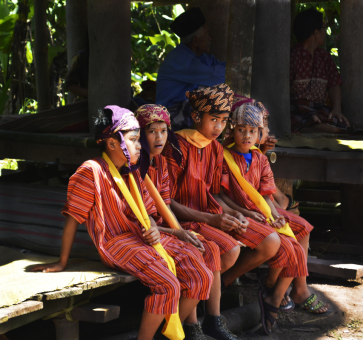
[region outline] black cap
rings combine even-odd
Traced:
[[[170,26],[171,30],[181,38],[183,38],[191,34],[196,31],[203,26],[207,22],[200,8],[199,7],[195,7],[186,11],[177,17]]]

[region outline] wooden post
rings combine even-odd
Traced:
[[[249,97],[251,93],[251,84],[252,68],[253,50],[256,10],[256,4],[255,0],[230,0],[230,17],[228,31],[227,56],[226,75],[226,82],[236,93]]]
[[[38,107],[38,111],[42,111],[50,108],[50,96],[49,83],[48,60],[48,32],[46,11],[47,7],[47,0],[35,0],[34,5],[34,17],[35,39],[35,48],[34,48],[36,72],[36,84]]]
[[[53,319],[53,320],[55,324],[56,332],[56,340],[79,340],[79,322],[77,321],[69,321],[63,316],[56,318]]]
[[[72,59],[78,52],[86,47],[88,43],[88,37],[87,14],[87,0],[67,0],[66,5],[66,12],[67,34],[67,54],[68,68],[70,68]],[[67,100],[68,104],[72,104],[76,96],[69,91]]]
[[[343,80],[342,89],[342,111],[356,128],[363,129],[363,117],[362,113],[363,101],[363,71],[361,63],[361,57],[363,53],[363,23],[362,19],[363,11],[363,1],[359,0],[345,0],[341,2],[341,39],[339,53],[340,57],[341,75]]]
[[[210,53],[214,55],[218,59],[221,61],[226,61],[227,55],[228,24],[229,20],[230,8],[230,0],[199,0],[199,6],[205,16],[207,21],[207,25],[210,30],[210,34],[212,41]]]
[[[289,71],[290,57],[291,6],[290,0],[257,0],[255,36],[254,42],[251,95],[253,98],[262,102],[270,112],[270,121],[269,125],[271,133],[279,137],[291,133],[290,104]]]
[[[89,117],[90,131],[94,132],[93,120],[98,114],[98,109],[102,109],[105,105],[118,105],[122,107],[129,107],[131,98],[131,19],[130,2],[127,0],[88,0],[88,25],[90,54],[89,67],[89,85],[88,89]]]

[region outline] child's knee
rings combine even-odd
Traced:
[[[263,250],[267,257],[268,256],[270,258],[274,256],[278,251],[280,247],[281,243],[281,240],[277,232],[274,232],[266,237],[264,241],[264,248]]]
[[[181,288],[179,280],[174,276],[169,276],[163,285],[164,290],[166,299],[168,302],[172,302],[173,300],[178,301],[180,297],[181,293]]]
[[[236,246],[230,250],[226,253],[221,256],[221,259],[225,267],[229,267],[227,269],[233,266],[236,261],[237,260],[240,253],[240,246]]]

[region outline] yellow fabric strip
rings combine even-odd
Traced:
[[[260,210],[266,218],[269,223],[274,220],[272,216],[271,209],[263,197],[243,176],[231,153],[226,149],[224,149],[224,158],[226,161],[228,166],[237,180],[242,189],[246,192],[249,197],[253,202]],[[292,237],[296,239],[294,234],[291,229],[288,223],[286,222],[285,226],[279,229],[275,228],[276,231],[282,234]]]
[[[140,193],[132,173],[129,174],[130,184],[130,192],[119,172],[105,152],[102,155],[105,161],[108,163],[110,172],[113,177],[123,196],[124,196],[130,207],[140,222],[147,231],[151,226],[149,217],[144,204]],[[185,336],[179,316],[178,312],[174,314],[165,316],[166,322],[162,332],[165,336],[172,340],[181,340],[185,338]],[[166,251],[160,243],[152,246],[166,262],[170,271],[176,276],[176,270],[174,260],[168,255]]]
[[[249,149],[252,150],[256,150],[260,153],[262,153],[262,151],[258,148],[255,146],[253,146]],[[227,148],[231,148],[235,145],[234,141],[233,143],[227,146]]]
[[[147,173],[144,181],[147,189],[151,196],[155,202],[155,203],[157,210],[164,220],[169,224],[170,228],[175,229],[180,229],[178,223],[173,215],[167,206],[157,190],[154,184],[151,180]]]
[[[196,130],[192,129],[182,129],[184,130],[177,131],[174,133],[178,134],[188,141],[191,144],[197,147],[198,148],[203,148],[209,145],[209,144],[213,141],[206,138],[200,133]]]

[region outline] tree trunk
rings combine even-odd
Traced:
[[[131,98],[131,19],[130,2],[127,0],[88,0],[88,23],[90,55],[89,68],[89,84],[88,91],[90,132],[94,131],[93,119],[98,115],[98,110],[108,105],[118,105],[122,107],[129,107]]]
[[[71,65],[72,58],[76,55],[79,50],[85,49],[88,44],[88,35],[87,12],[87,0],[67,0],[66,5],[66,12],[67,34],[67,53],[68,69],[70,69]],[[67,100],[68,104],[72,104],[76,96],[72,93],[68,91],[68,96]]]
[[[35,49],[34,49],[36,68],[36,85],[38,105],[38,111],[42,111],[50,108],[50,98],[49,81],[48,58],[48,36],[47,17],[46,13],[47,5],[47,0],[34,0],[34,15],[35,37]]]
[[[279,137],[291,133],[290,105],[289,69],[290,61],[290,42],[291,20],[291,9],[290,0],[257,0],[256,21],[253,60],[253,68],[251,92],[251,97],[262,102],[270,112],[270,119],[269,126],[272,133]]]

